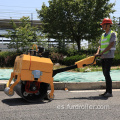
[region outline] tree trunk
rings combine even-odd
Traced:
[[[79,40],[78,42],[77,40],[78,51],[82,50],[81,49],[81,40]]]

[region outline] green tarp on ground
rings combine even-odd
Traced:
[[[102,71],[97,71],[99,72],[67,72],[59,73],[54,77],[54,81],[67,82],[92,82],[105,81],[105,79],[103,75]],[[110,72],[112,79],[112,81],[120,81],[120,70],[113,70]]]
[[[99,72],[65,72],[59,73],[54,76],[54,81],[59,82],[94,82],[103,81],[105,80],[103,75],[102,71],[97,71]],[[11,76],[11,71],[12,73],[13,69],[0,69],[0,80],[9,80],[10,76]],[[112,81],[120,81],[120,70],[111,70],[111,74],[110,72],[112,79]]]
[[[9,80],[10,76],[11,76],[11,72],[13,72],[13,69],[0,69],[0,80]]]

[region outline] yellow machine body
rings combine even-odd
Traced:
[[[14,87],[21,81],[32,81],[46,83],[50,84],[51,88],[51,93],[49,95],[50,98],[53,98],[54,89],[52,73],[53,73],[53,64],[51,60],[52,59],[39,57],[35,56],[32,56],[23,54],[21,55],[16,57],[14,65],[14,70],[11,74],[11,77],[8,82],[6,86],[6,88],[8,88],[10,89],[6,91],[9,92],[5,94],[7,94],[11,96],[12,96],[14,91],[13,90]],[[41,74],[40,76],[36,81],[36,77],[35,79],[33,72],[34,70],[39,72],[40,70]],[[14,80],[15,78],[15,82],[10,86],[10,84],[13,78]]]
[[[34,74],[33,76],[32,71],[37,70],[41,71],[42,73],[42,74],[38,80],[36,81],[41,82],[43,82],[48,83],[53,82],[53,76],[52,78],[53,69],[53,65],[52,61],[48,58],[42,58],[34,56],[26,55],[24,54],[20,56],[17,56],[15,61],[14,68],[14,78],[16,79],[19,73],[20,75],[21,73],[21,80],[24,81],[34,81]]]
[[[45,83],[50,84],[51,90],[51,92],[49,94],[49,98],[52,99],[54,98],[54,93],[53,76],[53,64],[51,60],[52,59],[47,58],[34,56],[22,54],[22,55],[16,57],[14,65],[14,69],[8,82],[5,89],[5,93],[10,96],[12,96],[14,92],[14,87],[15,87],[22,81],[23,83],[27,81],[33,82],[37,82],[39,86],[39,83]],[[91,63],[96,64],[96,61],[93,60],[95,59],[95,56],[91,56],[91,57],[86,58],[75,63],[75,67],[77,64],[77,68],[79,68],[83,67],[84,64],[91,64]],[[26,98],[24,99],[28,99],[28,101],[32,99],[34,99],[34,95],[33,98],[27,97],[26,96],[27,92],[23,92],[22,95],[23,99],[25,97],[23,96],[24,94]],[[10,86],[10,84],[13,79],[14,79],[14,83]],[[42,92],[44,88],[40,87]],[[36,95],[35,97],[37,98],[37,93],[35,93]],[[23,84],[23,88],[20,89],[25,89]],[[41,92],[39,91],[38,91],[39,93]],[[94,61],[94,63],[92,62]],[[20,85],[21,87],[21,84]],[[34,89],[34,86],[33,87]]]

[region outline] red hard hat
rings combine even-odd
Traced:
[[[105,23],[113,24],[111,19],[107,18],[104,18],[101,24],[99,25],[107,24]]]

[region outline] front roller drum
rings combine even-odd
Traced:
[[[13,96],[14,95],[14,91],[12,89],[11,91],[9,87],[7,87],[4,89],[4,93],[9,96]]]
[[[54,98],[55,97],[54,94],[52,94],[48,92],[47,93],[44,99],[47,100],[52,101]]]
[[[22,81],[20,82],[14,87],[14,91],[20,96],[24,99],[29,102],[38,102],[43,100],[47,94],[48,88],[48,84],[46,83],[41,82],[41,83],[34,81],[35,82],[26,81]]]

